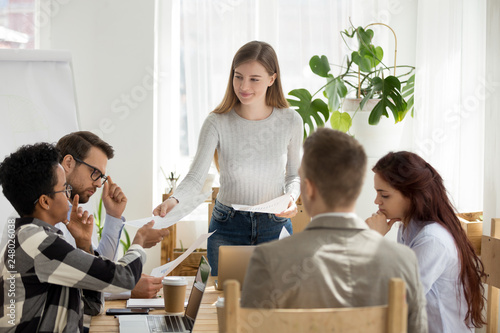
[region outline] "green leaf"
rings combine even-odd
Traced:
[[[370,72],[371,70],[371,63],[370,59],[367,58],[362,56],[359,52],[352,52],[351,57],[353,62],[358,65],[361,71],[364,72]]]
[[[366,49],[361,52],[362,56],[370,60],[372,68],[374,68],[379,65],[383,57],[383,50],[380,46],[376,47],[372,45],[371,45],[369,49]]]
[[[405,87],[403,87],[402,92],[403,92],[402,96],[406,98],[407,97],[411,95],[413,95],[414,91],[415,78],[415,74],[413,74],[407,81]]]
[[[316,55],[311,58],[309,64],[312,71],[312,72],[322,77],[328,77],[328,74],[330,70],[330,66],[328,60],[328,59],[324,54],[320,57]]]
[[[327,80],[327,84],[325,87],[325,95],[328,99],[328,105],[329,111],[335,111],[339,110],[341,103],[341,99],[347,95],[347,89],[342,79],[338,78],[340,77],[335,78],[331,75]]]
[[[414,83],[415,78],[415,74],[413,74],[407,81],[405,86],[402,90],[402,94],[403,98],[405,98],[410,97],[407,101],[407,109],[403,115],[403,119],[405,118],[404,117],[408,111],[411,111],[411,115],[413,118],[414,114],[414,87],[415,81]]]
[[[407,105],[400,93],[401,85],[400,80],[393,76],[389,76],[385,79],[377,77],[372,80],[373,87],[372,89],[376,91],[381,91],[380,101],[374,108],[369,116],[369,124],[374,125],[378,124],[382,116],[388,117],[387,109],[390,109],[394,117],[396,123],[402,120],[407,111]]]
[[[378,124],[382,115],[388,117],[388,112],[387,114],[386,108],[388,107],[392,109],[394,108],[394,105],[387,99],[381,99],[381,101],[375,105],[369,116],[369,123],[370,125],[374,125]]]
[[[410,109],[411,111],[411,115],[413,118],[414,114],[414,97],[413,95],[408,99],[407,104],[407,111],[405,112],[405,116],[406,114]]]
[[[97,215],[96,213],[92,214],[94,215],[95,224],[97,227],[97,234],[98,240],[99,242],[102,236],[102,232],[104,224],[104,222],[102,218],[102,206],[103,208],[102,193],[101,196],[97,209]]]
[[[372,99],[373,95],[374,95],[375,91],[374,89],[370,89],[368,92],[361,101],[360,104],[360,110],[364,110],[363,109],[365,105],[368,101],[368,100]]]
[[[350,128],[352,124],[352,120],[350,115],[346,112],[335,111],[331,113],[330,121],[332,128],[343,132],[347,132]]]
[[[327,121],[329,117],[329,113],[328,106],[325,102],[319,99],[312,100],[312,97],[308,90],[304,89],[296,89],[289,92],[289,95],[299,99],[287,99],[291,106],[295,108],[295,109],[303,119],[304,127],[304,138],[308,137],[307,136],[306,125],[308,126],[309,134],[313,132],[315,128],[315,124],[319,127],[324,126],[325,121]]]
[[[124,229],[123,227],[123,233],[125,237],[125,242],[124,240],[120,240],[120,243],[122,244],[123,250],[124,255],[128,250],[131,245],[130,237],[128,232],[125,227]]]
[[[366,47],[360,47],[360,50],[356,52],[352,52],[351,57],[353,62],[357,64],[362,72],[368,73],[373,71],[380,63],[383,57],[383,49],[380,47],[376,47],[372,45]]]
[[[360,47],[370,45],[371,43],[372,37],[373,39],[374,34],[373,30],[369,29],[365,31],[362,27],[358,27],[356,30],[358,41]]]
[[[380,46],[376,47],[372,44],[372,41],[374,34],[373,30],[369,29],[365,30],[361,27],[356,28],[356,34],[358,41],[359,46],[357,51],[352,53],[351,56],[352,61],[357,64],[361,71],[367,73],[372,72],[380,63],[383,57],[383,50]]]
[[[123,231],[125,235],[126,239],[126,242],[129,246],[130,244],[131,243],[129,234],[126,228],[123,228]]]

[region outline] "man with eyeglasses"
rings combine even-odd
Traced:
[[[112,147],[96,135],[87,131],[78,131],[66,135],[59,140],[56,147],[61,154],[61,164],[66,172],[67,181],[72,187],[71,202],[77,194],[80,204],[87,203],[92,195],[96,192],[98,188],[103,187],[102,199],[106,214],[100,242],[96,248],[96,252],[112,260],[116,259],[119,242],[125,219],[122,215],[127,203],[127,198],[121,188],[110,177],[105,175],[108,160],[114,157],[114,151]],[[155,297],[162,287],[161,278],[157,278],[143,274],[141,278],[130,294],[119,295],[118,298],[150,298]],[[75,245],[71,234],[79,231],[70,222],[67,226],[60,222],[57,226],[71,244]],[[168,231],[160,229],[156,231],[160,239],[168,235]],[[86,310],[86,314],[96,314],[100,309]],[[74,211],[80,215],[86,213],[79,207]]]
[[[87,203],[97,189],[103,187],[102,199],[106,214],[105,220],[100,242],[96,248],[98,253],[112,260],[116,259],[119,241],[123,227],[124,219],[122,215],[127,203],[127,198],[119,186],[113,182],[111,178],[104,174],[106,169],[108,160],[114,157],[114,150],[110,145],[91,132],[85,131],[80,131],[67,134],[59,140],[56,147],[61,153],[61,164],[65,171],[68,184],[73,187],[71,199],[78,195],[80,204]],[[73,244],[71,224],[67,226],[60,224],[56,226],[61,229],[69,242]],[[79,208],[79,214],[83,209]]]
[[[3,193],[19,214],[20,218],[8,221],[8,241],[0,256],[0,300],[3,304],[0,310],[0,332],[83,332],[82,295],[86,297],[89,292],[99,293],[103,291],[118,292],[133,288],[140,277],[143,265],[147,259],[144,249],[154,246],[158,241],[152,228],[155,222],[150,222],[138,230],[127,253],[117,263],[94,253],[91,241],[93,218],[85,213],[76,221],[74,217],[79,198],[77,194],[73,196],[73,212],[71,220],[67,219],[70,204],[68,200],[72,195],[63,167],[59,164],[60,156],[58,151],[53,145],[46,143],[38,143],[34,145],[23,146],[0,162],[0,183]],[[75,236],[76,247],[69,244],[55,226],[60,221],[64,221],[79,230],[79,235]]]

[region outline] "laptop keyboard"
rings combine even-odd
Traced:
[[[185,318],[178,316],[148,316],[148,323],[150,332],[160,333],[158,332],[185,332],[181,322]],[[189,330],[191,328],[185,327]]]
[[[191,332],[193,328],[193,321],[187,317],[185,316],[181,318],[184,323],[185,328]]]

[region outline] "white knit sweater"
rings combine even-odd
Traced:
[[[302,120],[299,114],[291,109],[274,109],[270,116],[263,120],[253,121],[242,118],[233,110],[224,114],[210,113],[205,120],[200,133],[197,151],[189,172],[175,191],[174,196],[180,201],[201,191],[216,149],[218,151],[220,171],[220,187],[217,200],[225,205],[237,204],[254,205],[266,202],[288,192],[296,200],[300,193],[300,181],[298,173],[301,158],[300,153],[303,135]]]

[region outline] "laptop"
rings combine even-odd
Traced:
[[[252,254],[256,246],[220,246],[219,249],[218,274],[218,278],[215,282],[216,289],[223,290],[224,283],[226,280],[233,279],[237,280],[240,284],[240,288],[242,288],[248,265]]]
[[[188,333],[192,331],[202,299],[210,274],[211,268],[206,258],[202,256],[199,266],[184,315],[145,315],[123,316],[118,316],[120,332],[124,333],[153,332],[157,333],[162,332],[173,332]]]

